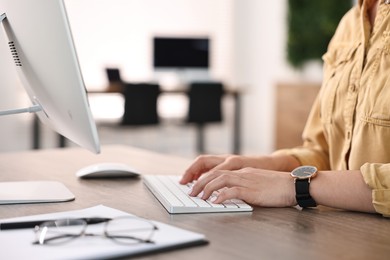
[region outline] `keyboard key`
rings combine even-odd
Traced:
[[[212,207],[208,202],[198,197],[190,197],[199,207],[210,208]]]
[[[242,208],[251,209],[252,207],[241,200],[235,199],[230,200],[240,208]]]
[[[227,208],[239,208],[237,204],[234,203],[230,200],[226,200],[228,201],[223,202],[223,205]]]

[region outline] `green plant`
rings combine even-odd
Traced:
[[[322,55],[326,52],[327,46],[342,16],[352,7],[352,0],[288,0],[288,32],[287,55],[287,59],[290,64],[297,68],[301,68],[304,63],[309,60],[320,60]]]

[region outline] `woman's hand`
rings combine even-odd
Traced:
[[[269,207],[286,207],[296,205],[294,181],[288,172],[284,172],[265,170],[253,168],[245,168],[238,170],[213,170],[203,175],[195,184],[190,195],[197,197],[203,190],[202,199],[208,199],[213,193],[217,195],[213,203],[221,203],[226,200],[233,199],[240,199],[250,204],[255,205]],[[218,160],[214,158],[216,162]]]
[[[232,155],[202,155],[197,157],[190,167],[185,172],[180,182],[182,184],[186,184],[195,180],[198,180],[201,175],[212,170],[212,171],[221,170],[236,170],[247,167],[268,169],[272,169],[271,165],[273,160],[271,156],[261,156],[255,157]]]

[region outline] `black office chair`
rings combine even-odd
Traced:
[[[124,113],[121,124],[124,125],[151,125],[159,123],[159,118],[157,108],[157,103],[158,97],[160,93],[160,88],[158,84],[140,83],[141,84],[125,83],[123,86],[123,93],[125,101],[124,108]]]
[[[190,84],[190,88],[188,92],[189,104],[188,114],[187,118],[187,122],[196,124],[197,130],[197,150],[200,154],[205,152],[204,139],[204,127],[206,123],[222,122],[223,118],[222,113],[222,97],[224,93],[224,85],[220,82],[194,82]]]

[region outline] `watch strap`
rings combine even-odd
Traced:
[[[310,207],[315,207],[318,205],[317,204],[313,198],[311,196],[309,192],[310,183],[309,179],[296,179],[295,181],[296,195],[296,199],[299,206],[303,208]]]

